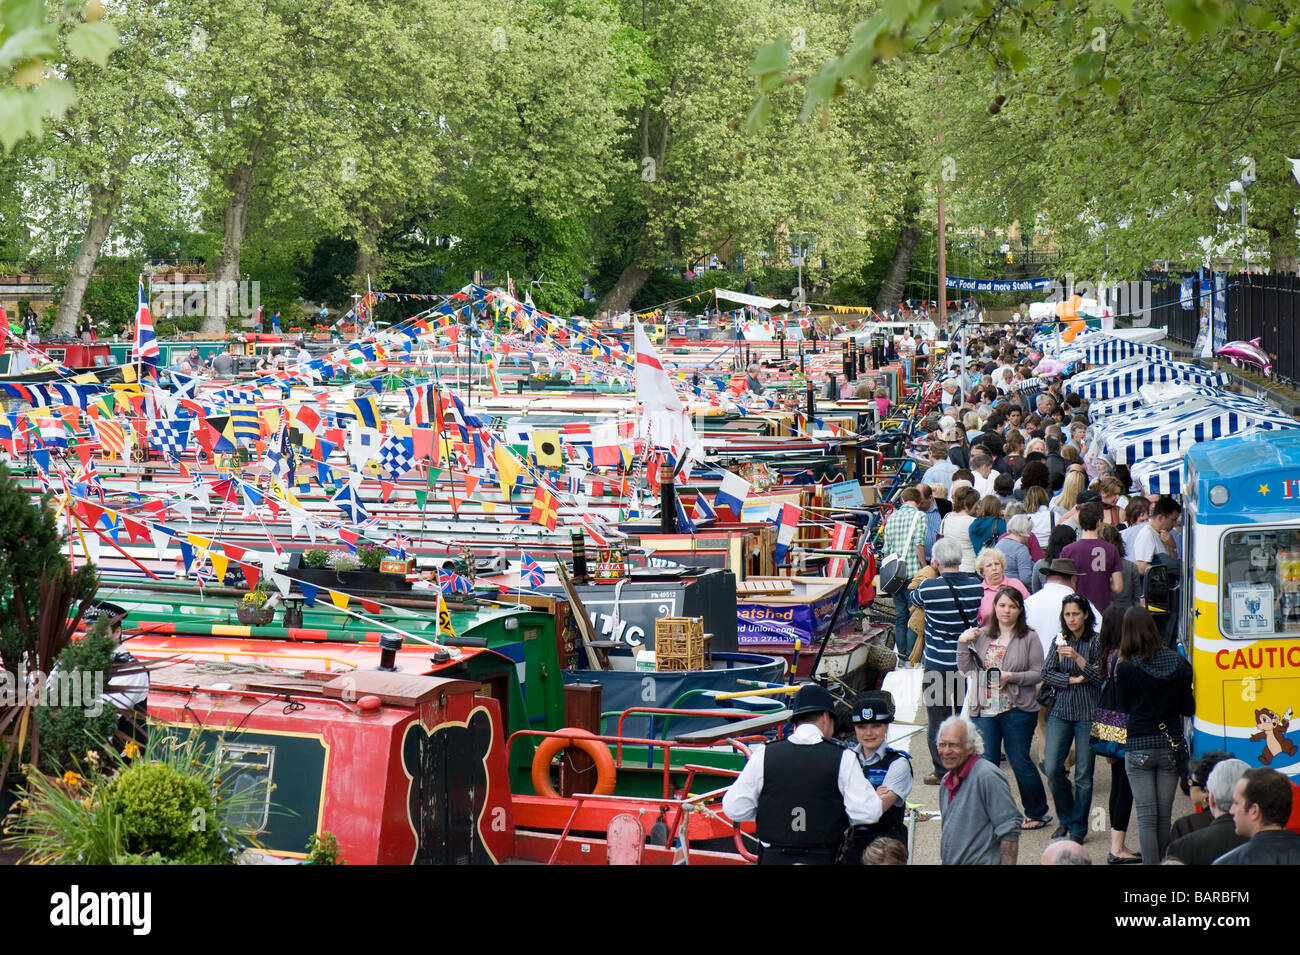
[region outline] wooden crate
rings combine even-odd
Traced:
[[[702,617],[666,617],[655,621],[655,661],[657,670],[689,670],[704,669],[706,665],[706,645]]]

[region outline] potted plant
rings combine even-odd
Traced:
[[[381,564],[388,554],[387,549],[377,544],[366,543],[358,546],[357,551],[357,557],[361,566],[368,570],[378,571]]]
[[[265,626],[272,621],[274,614],[274,608],[266,606],[269,599],[269,595],[263,583],[259,581],[258,585],[248,593],[244,595],[237,609],[237,617],[241,624],[253,626]]]
[[[324,568],[329,558],[329,552],[323,549],[309,549],[302,554],[301,565],[306,568],[317,569]]]

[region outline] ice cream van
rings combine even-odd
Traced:
[[[1184,499],[1185,554],[1180,598],[1184,638],[1194,672],[1196,707],[1191,740],[1194,754],[1223,748],[1252,766],[1268,766],[1293,776],[1300,771],[1300,724],[1291,728],[1295,710],[1300,704],[1300,431],[1289,430],[1218,439],[1197,444],[1188,452]]]

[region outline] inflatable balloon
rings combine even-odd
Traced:
[[[1227,358],[1236,363],[1240,361],[1256,365],[1261,368],[1265,376],[1271,376],[1273,362],[1266,352],[1261,348],[1261,338],[1256,338],[1248,342],[1240,340],[1230,342],[1216,352],[1216,356]]]
[[[1034,375],[1042,377],[1056,377],[1062,374],[1068,366],[1068,363],[1055,358],[1044,358],[1034,369]]]

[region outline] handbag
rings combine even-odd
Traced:
[[[1165,737],[1173,752],[1176,770],[1179,779],[1185,779],[1189,769],[1189,753],[1186,738],[1180,737],[1176,742],[1168,728],[1166,722],[1162,720],[1156,725]],[[1148,704],[1154,712],[1155,708],[1144,685],[1139,680],[1139,685]]]
[[[1093,710],[1089,744],[1090,748],[1096,755],[1120,759],[1124,758],[1127,739],[1128,714],[1116,710],[1116,695],[1112,676],[1103,683],[1097,704]]]

